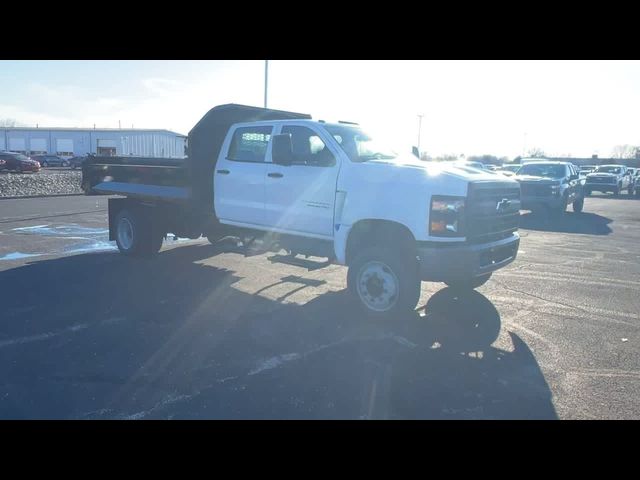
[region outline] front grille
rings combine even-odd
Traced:
[[[549,185],[530,184],[526,183],[521,183],[521,195],[524,197],[537,197],[550,196],[552,192],[551,191],[551,186]]]
[[[591,177],[586,179],[586,183],[592,183],[609,184],[613,184],[617,183],[615,178],[605,177]]]
[[[517,230],[520,216],[520,186],[498,182],[474,182],[469,185],[466,214],[467,238],[468,243],[483,243],[502,239],[507,237]]]

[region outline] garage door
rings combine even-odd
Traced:
[[[30,138],[30,154],[43,154],[47,153],[47,140],[44,138]]]
[[[57,155],[61,156],[70,157],[74,155],[73,140],[71,139],[56,139],[56,151]]]
[[[116,154],[116,140],[108,139],[97,139],[97,155],[113,156],[117,155]]]
[[[12,151],[26,153],[26,142],[24,138],[9,138],[9,150]]]

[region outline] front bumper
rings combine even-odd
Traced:
[[[619,191],[619,185],[616,183],[585,183],[584,188],[586,191],[591,192],[595,191],[603,193],[607,193],[609,192],[613,193]]]
[[[525,196],[521,197],[521,209],[526,210],[532,210],[537,209],[543,207],[555,209],[562,207],[563,197],[558,195],[559,196]]]
[[[464,280],[484,275],[499,269],[513,262],[516,258],[520,240],[518,233],[514,233],[507,238],[484,244],[439,245],[433,242],[418,244],[418,254],[421,279],[427,281],[449,281]]]

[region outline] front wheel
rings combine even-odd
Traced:
[[[443,282],[448,286],[454,290],[461,291],[469,291],[479,287],[483,285],[490,279],[492,274],[490,273],[481,276],[466,280],[454,281],[449,281]]]
[[[634,194],[634,186],[629,186],[627,190],[627,192],[629,196],[633,196]]]
[[[573,202],[573,212],[576,213],[580,213],[583,211],[584,203],[584,198],[581,198]]]
[[[41,164],[42,167],[48,167],[48,163],[47,161],[43,161]]]
[[[376,318],[391,318],[414,310],[420,296],[421,285],[416,258],[403,252],[375,246],[366,248],[360,253],[356,257],[349,267],[347,278],[347,285],[349,291],[359,306],[368,316]]]

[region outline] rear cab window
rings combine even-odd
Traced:
[[[272,126],[251,126],[247,127],[238,127],[233,134],[226,159],[233,161],[259,163],[265,162],[266,154],[271,137],[273,128]]]

